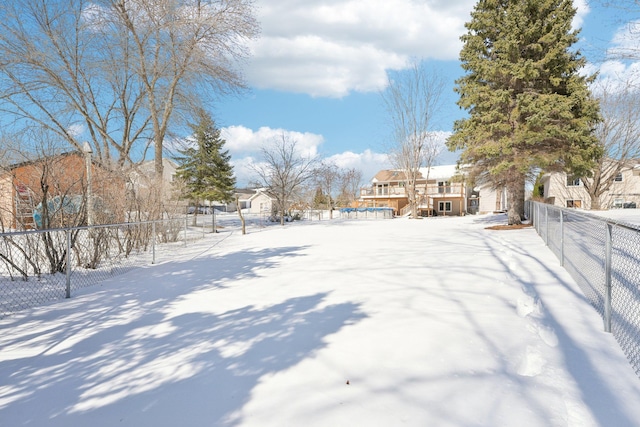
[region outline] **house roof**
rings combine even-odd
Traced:
[[[404,181],[406,176],[403,171],[397,170],[381,170],[376,174],[372,180],[372,182],[389,182]]]
[[[47,160],[65,157],[72,156],[84,157],[85,154],[79,151],[70,151],[68,152],[63,152],[37,158],[27,160],[11,164],[6,167],[10,170],[17,169],[26,166],[35,164],[39,164]],[[93,164],[98,163],[92,159]]]
[[[256,194],[256,190],[254,189],[235,189],[235,193],[238,197],[239,202],[240,201],[245,201],[252,200]]]
[[[419,168],[420,175],[417,179],[424,179],[427,175],[430,180],[446,179],[448,180],[458,173],[457,166],[455,165],[444,165],[440,166],[432,166],[429,168]],[[405,174],[402,170],[395,170],[382,170],[378,172],[372,180],[373,183],[382,182],[390,182],[405,181]]]
[[[255,190],[255,194],[254,194],[247,199],[251,201],[253,200],[260,196],[263,196],[269,199],[273,200],[273,197],[266,193],[266,189],[262,188]]]
[[[458,173],[457,165],[453,164],[454,165],[445,165],[433,166],[429,168],[421,168],[420,170],[423,176],[428,176],[430,180],[433,179],[437,180],[440,179],[450,179]]]

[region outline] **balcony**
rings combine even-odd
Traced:
[[[406,196],[404,187],[395,187],[373,188],[360,188],[360,197],[388,197],[390,196],[395,197],[402,196]]]
[[[465,188],[463,183],[453,183],[449,185],[440,185],[433,183],[426,186],[423,184],[417,186],[418,195],[427,195],[432,198],[445,197],[457,197],[465,195]],[[405,189],[404,187],[396,186],[392,186],[388,187],[376,187],[360,188],[360,196],[364,198],[377,198],[400,197],[406,196]]]

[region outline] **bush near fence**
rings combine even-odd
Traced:
[[[527,210],[536,230],[579,286],[587,299],[603,319],[604,330],[613,334],[638,376],[640,376],[640,226],[610,220],[573,209],[567,209],[536,202],[528,202]]]

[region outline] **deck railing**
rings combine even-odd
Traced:
[[[463,183],[453,183],[449,185],[444,185],[430,184],[426,186],[423,184],[417,186],[418,195],[428,195],[432,197],[440,197],[465,195],[465,188]],[[370,198],[396,196],[405,196],[406,194],[405,187],[400,186],[380,187],[373,187],[361,188],[360,193],[361,196]]]

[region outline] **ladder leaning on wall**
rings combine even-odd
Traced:
[[[26,229],[35,228],[33,215],[34,211],[33,199],[31,190],[26,186],[19,183],[16,187],[15,207],[16,217],[16,227]]]

